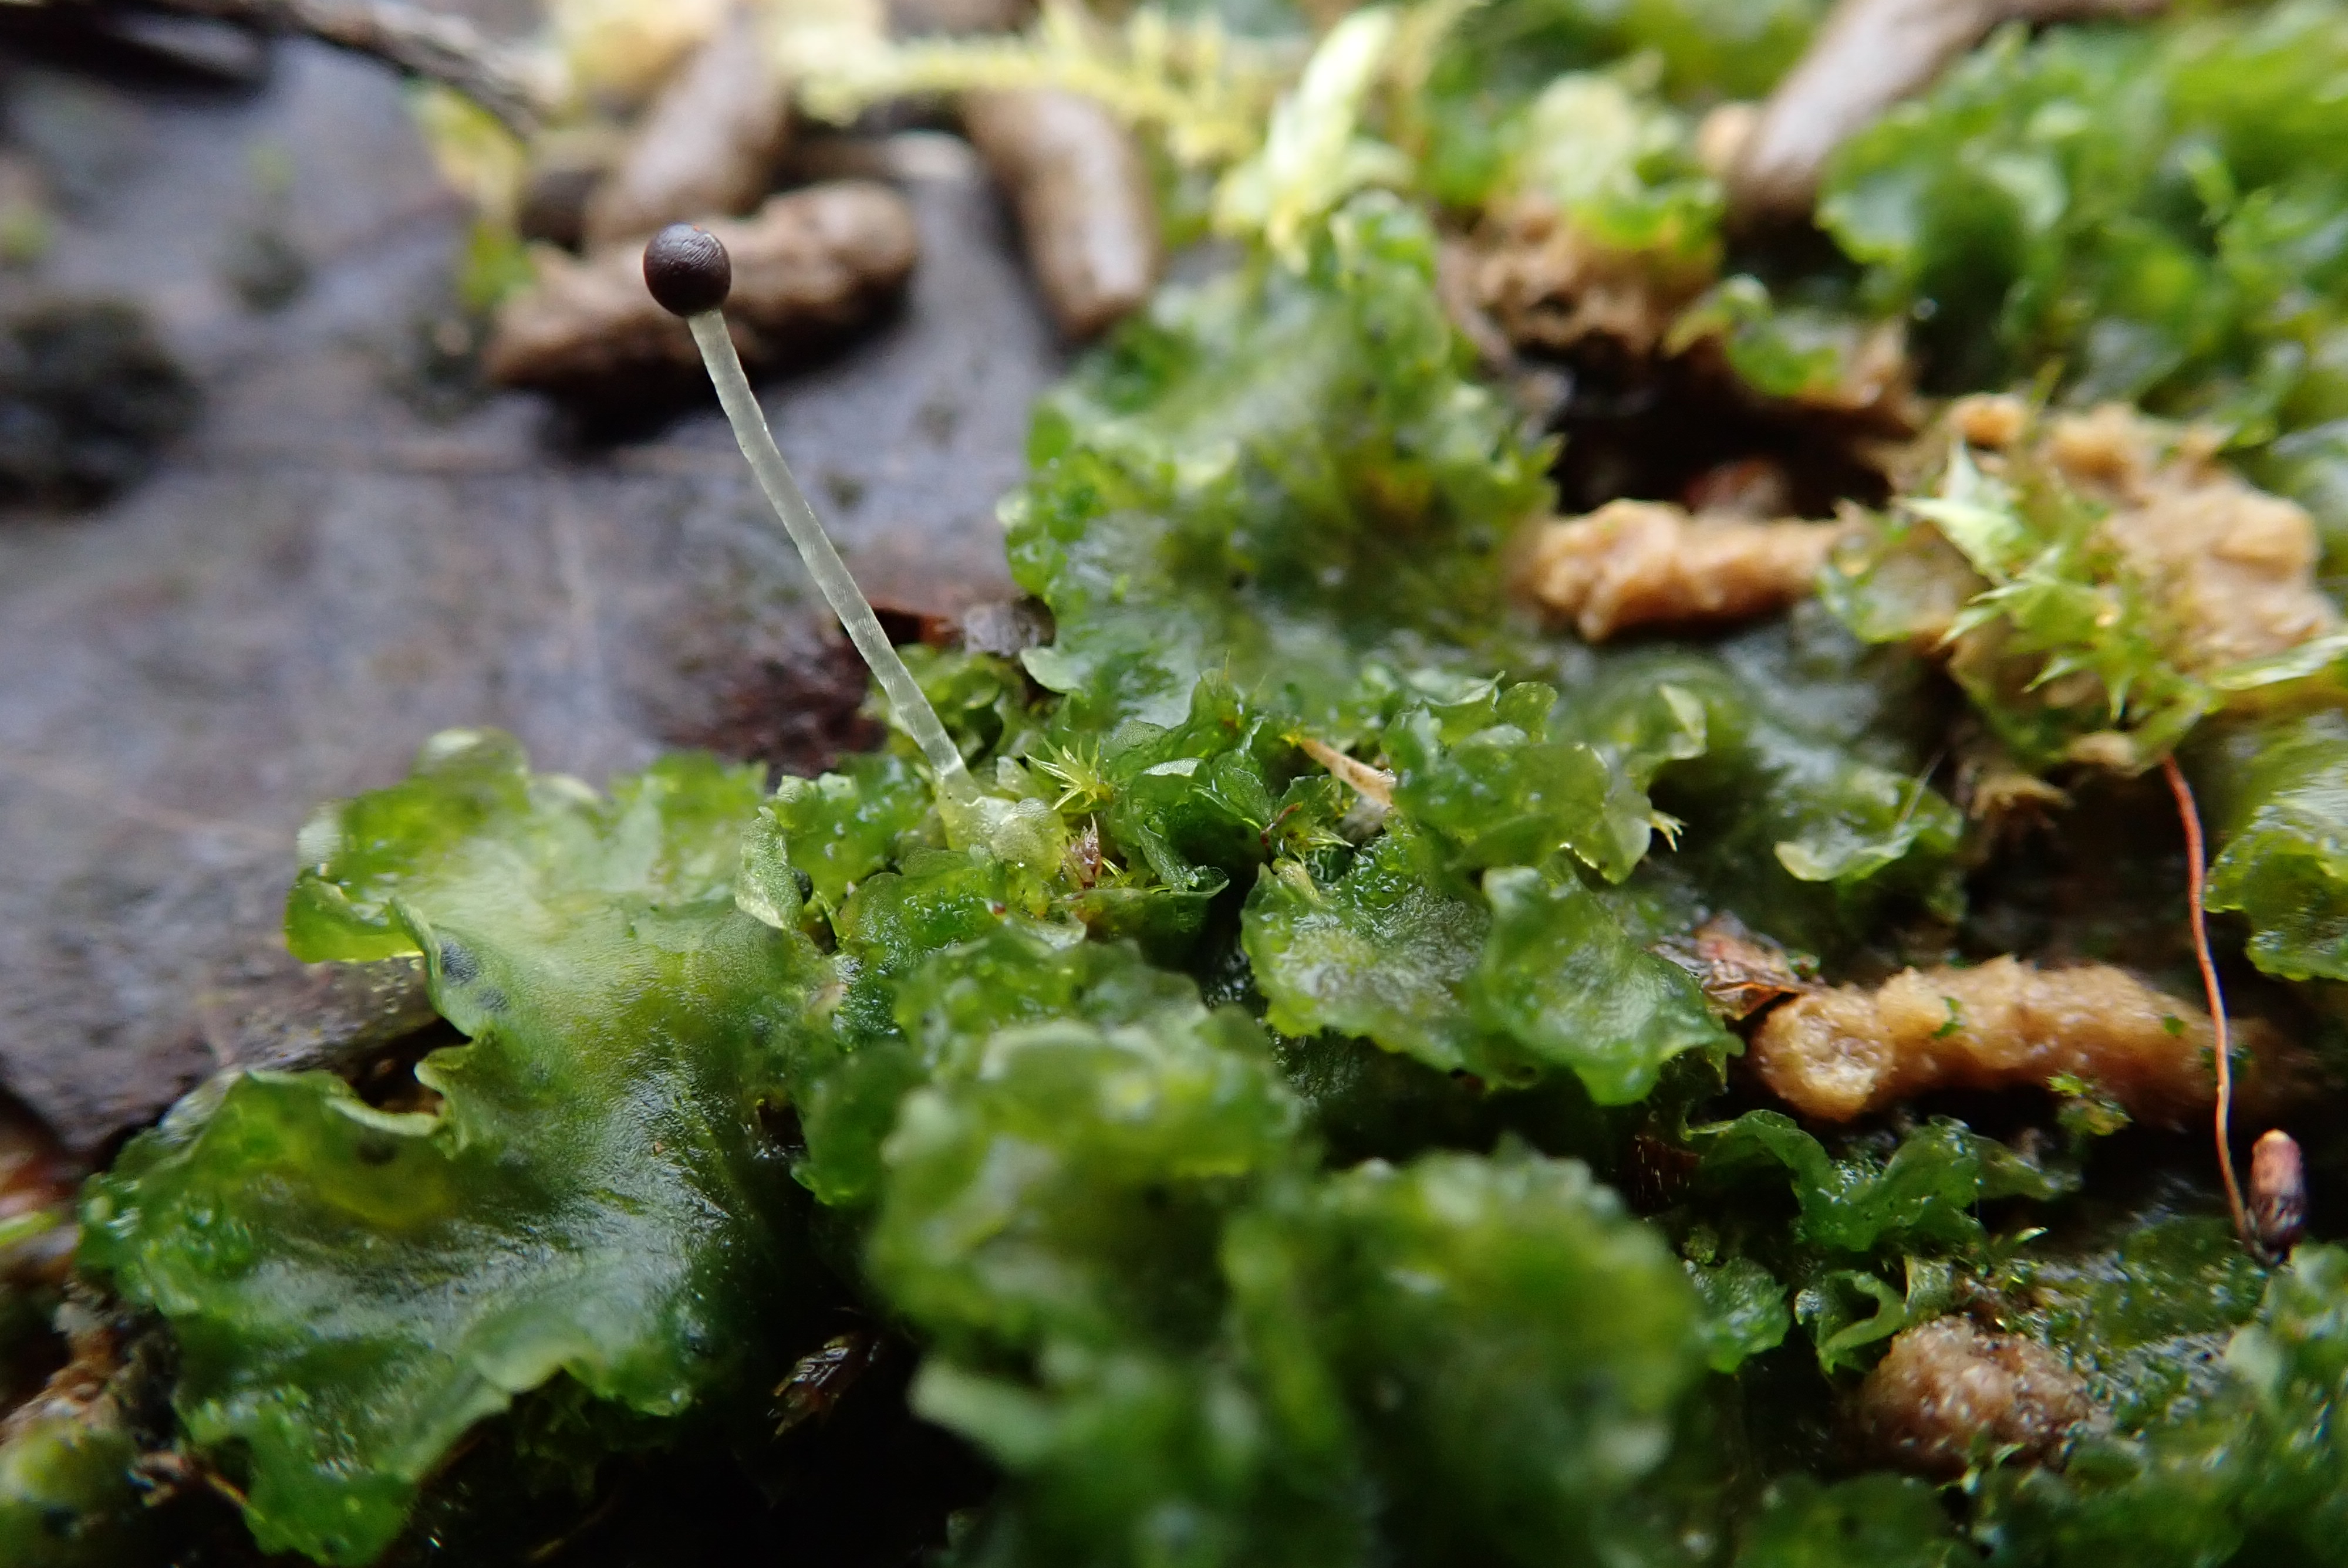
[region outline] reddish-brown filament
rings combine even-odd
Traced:
[[[2214,1129],[2218,1161],[2232,1220],[2244,1246],[2258,1250],[2234,1167],[2230,1139],[2232,1081],[2228,1023],[2222,992],[2211,952],[2204,909],[2206,855],[2202,825],[2190,785],[2172,755],[2163,759],[2163,768],[2176,803],[2184,831],[2188,860],[2188,914],[2195,951],[2214,1029],[2216,1090]]]

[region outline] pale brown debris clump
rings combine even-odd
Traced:
[[[2178,628],[2183,667],[2202,674],[2241,661],[2276,654],[2341,629],[2341,615],[2314,583],[2322,547],[2312,520],[2300,506],[2250,486],[2216,461],[2214,443],[2204,433],[2162,425],[2116,404],[2048,421],[2038,454],[2054,473],[2082,494],[2112,508],[2101,532]],[[1962,399],[1951,411],[1951,427],[1969,444],[1993,454],[2009,451],[2026,437],[2031,421],[2019,401],[2009,396]]]
[[[1945,1317],[1900,1333],[1858,1392],[1857,1419],[1870,1450],[1880,1461],[1934,1479],[1954,1479],[1977,1461],[2002,1455],[2044,1462],[2055,1459],[2071,1432],[2097,1413],[2085,1384],[2054,1353],[2032,1339],[1984,1331],[1962,1317]]]
[[[1848,1121],[1933,1089],[2040,1086],[2065,1074],[2091,1084],[2137,1120],[2173,1126],[2214,1102],[2213,1031],[2208,1013],[2116,967],[2094,964],[2048,970],[2003,956],[1974,967],[1904,970],[1876,989],[1839,986],[1793,999],[1771,1012],[1753,1040],[1751,1059],[1766,1087],[1805,1116],[1829,1122]],[[2271,1089],[2280,1089],[2281,1043],[2259,1023],[2233,1020],[2237,1043],[2270,1059]]]
[[[748,211],[768,188],[789,138],[788,93],[749,9],[737,6],[659,94],[615,168],[605,177],[590,200],[585,217],[585,237],[592,246],[641,238],[669,223]]]
[[[919,242],[911,210],[896,191],[869,181],[836,181],[774,197],[752,219],[707,222],[732,256],[733,284],[725,310],[739,354],[752,366],[775,363],[865,323],[901,292],[917,260]],[[487,376],[500,384],[575,393],[624,391],[628,378],[652,370],[696,374],[701,362],[687,327],[654,302],[644,283],[640,245],[632,241],[597,251],[581,261],[544,250],[537,253],[540,280],[500,309],[483,359]]]
[[[1529,548],[1522,577],[1542,607],[1570,621],[1585,641],[1601,641],[1625,629],[1650,624],[1735,620],[1771,612],[1808,596],[1842,525],[1796,521],[1758,522],[1716,516],[1690,516],[1683,507],[1669,504],[1620,499],[1586,517],[1542,524]]]
[[[1508,203],[1477,233],[1462,271],[1464,292],[1514,344],[1563,354],[1594,338],[1610,343],[1632,356],[1643,358],[1655,353],[1679,313],[1710,284],[1710,259],[1676,263],[1653,252],[1621,251],[1594,241],[1545,199],[1523,198]]]
[[[1057,326],[1073,342],[1089,339],[1141,307],[1155,286],[1162,260],[1156,200],[1141,154],[1131,134],[1100,101],[1083,95],[1048,88],[972,92],[962,102],[963,125],[985,162],[1014,200],[1031,267]]]

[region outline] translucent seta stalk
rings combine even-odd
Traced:
[[[878,679],[899,721],[931,766],[944,801],[964,810],[975,804],[980,794],[956,747],[821,526],[778,447],[733,344],[721,311],[713,309],[692,313],[686,320],[739,446],[777,517],[856,648]]]

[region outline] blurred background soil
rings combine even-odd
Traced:
[[[342,1040],[393,1035],[421,1022],[411,986],[291,961],[278,931],[299,825],[320,802],[393,782],[434,731],[489,724],[518,733],[540,764],[598,782],[671,744],[701,744],[808,773],[857,733],[864,680],[778,546],[713,401],[588,434],[540,397],[480,390],[470,369],[477,325],[453,302],[450,281],[468,212],[438,179],[388,70],[309,42],[262,42],[208,24],[114,38],[7,25],[0,33],[0,188],[38,192],[38,225],[0,275],[0,310],[12,321],[112,321],[95,302],[127,303],[151,320],[160,368],[111,342],[81,351],[172,429],[143,478],[63,478],[0,509],[0,1083],[80,1153],[95,1153],[219,1066],[310,1060]],[[918,214],[922,254],[906,302],[884,324],[764,389],[780,440],[874,597],[909,615],[944,615],[1009,594],[993,504],[1020,476],[1028,406],[1063,357],[1014,250],[1003,205],[964,144],[915,131],[884,159]],[[528,26],[524,0],[463,6],[489,30]]]

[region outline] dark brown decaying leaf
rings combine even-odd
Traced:
[[[1725,913],[1712,917],[1686,936],[1659,943],[1654,950],[1692,973],[1715,1012],[1727,1021],[1741,1021],[1786,997],[1799,995],[1811,989],[1814,965],[1800,965],[1780,944],[1746,927],[1734,914]]]

